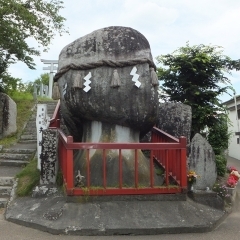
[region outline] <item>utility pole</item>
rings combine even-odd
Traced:
[[[41,59],[41,63],[42,62],[45,64],[49,64],[51,65],[47,67],[43,67],[43,70],[50,70],[49,81],[49,86],[48,97],[51,98],[52,98],[52,94],[53,80],[53,76],[54,70],[58,70],[57,69],[56,65],[55,67],[54,64],[58,64],[58,60],[47,60]]]

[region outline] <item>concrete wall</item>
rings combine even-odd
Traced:
[[[234,99],[230,99],[230,100],[224,103],[226,104],[228,111],[228,115],[231,122],[231,124],[229,124],[228,129],[229,133],[232,133],[230,138],[228,152],[229,150],[229,156],[237,159],[240,160],[240,143],[239,145],[240,139],[239,141],[237,140],[240,136],[239,135],[235,135],[235,133],[240,131],[240,120],[237,120],[236,118],[236,114],[235,103]],[[236,100],[237,104],[237,108],[239,112],[240,110],[240,96],[237,96]],[[239,124],[239,128],[238,126]]]

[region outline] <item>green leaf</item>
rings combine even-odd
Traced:
[[[207,126],[210,128],[215,125],[217,121],[216,114],[217,111],[223,111],[224,107],[219,102],[218,98],[223,93],[227,93],[230,88],[231,90],[229,75],[228,75],[232,69],[240,70],[240,60],[231,60],[230,57],[223,55],[223,51],[222,47],[209,45],[209,46],[203,44],[190,46],[188,41],[185,46],[175,50],[172,54],[162,55],[157,57],[158,63],[161,63],[161,68],[158,72],[159,80],[161,78],[163,91],[169,95],[170,101],[175,101],[184,103],[190,105],[192,109],[192,136],[196,133],[198,133]],[[228,86],[221,87],[220,83],[223,83]]]
[[[34,69],[35,66],[33,56],[37,56],[40,55],[40,50],[33,47],[27,41],[28,37],[35,40],[39,47],[43,47],[46,51],[56,33],[61,34],[67,32],[63,25],[65,18],[59,15],[59,10],[63,8],[63,2],[58,0],[1,0],[0,5],[0,76],[1,80],[6,73],[10,65],[18,61],[25,63],[30,69]]]

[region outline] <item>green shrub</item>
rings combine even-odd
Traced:
[[[211,145],[216,156],[216,162],[217,172],[219,176],[223,176],[226,172],[227,159],[224,153],[227,150],[230,137],[230,135],[228,131],[228,122],[229,120],[227,114],[219,114],[217,117],[217,121],[215,125],[209,129],[209,132],[207,136],[207,139],[210,145]]]
[[[221,155],[216,155],[216,162],[217,174],[218,176],[222,176],[223,177],[225,175],[226,171],[227,159],[225,155],[223,154]]]

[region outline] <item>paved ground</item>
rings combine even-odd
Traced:
[[[0,214],[0,239],[2,240],[15,239],[13,240],[44,239],[48,240],[55,239],[69,239],[73,240],[78,239],[91,239],[95,240],[112,239],[134,239],[142,240],[147,238],[152,239],[200,239],[216,239],[220,240],[224,239],[239,240],[240,226],[240,208],[238,204],[235,204],[235,207],[232,212],[216,229],[211,232],[206,233],[174,234],[167,234],[148,236],[93,236],[89,237],[81,236],[72,236],[56,235],[52,235],[48,233],[28,228],[8,222],[3,219],[3,215]],[[229,159],[228,163],[235,166],[240,170],[240,161]],[[238,186],[237,189],[240,194],[240,186]],[[238,203],[240,199],[236,198],[236,203]]]

